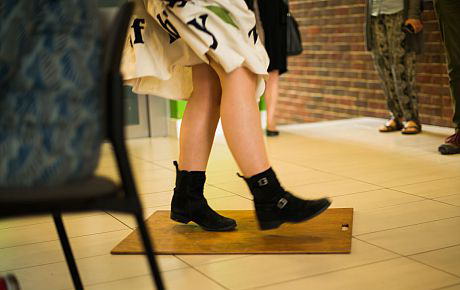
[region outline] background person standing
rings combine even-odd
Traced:
[[[387,103],[391,116],[390,120],[379,129],[380,132],[389,132],[401,130],[403,134],[416,134],[422,131],[419,119],[418,102],[415,83],[415,67],[416,53],[421,53],[422,43],[421,31],[423,26],[420,20],[422,5],[422,0],[367,0],[366,20],[366,37],[367,47],[372,53],[376,68],[382,81]]]
[[[445,47],[447,55],[447,64],[449,79],[451,93],[453,104],[453,122],[455,126],[455,132],[452,136],[447,137],[444,144],[440,145],[438,149],[441,154],[455,154],[460,153],[460,0],[434,0],[434,4],[440,27],[442,37]]]
[[[266,136],[275,136],[279,135],[275,114],[277,101],[279,93],[278,85],[280,75],[287,72],[287,15],[289,10],[287,4],[282,0],[257,0],[257,5],[260,19],[264,33],[264,44],[270,60],[268,71],[269,75],[264,96],[267,110],[267,117]],[[250,9],[254,11],[254,0],[245,0]]]

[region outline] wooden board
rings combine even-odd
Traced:
[[[186,225],[169,220],[170,211],[158,211],[151,215],[146,221],[150,234],[154,241],[156,254],[281,254],[316,253],[350,253],[351,249],[353,208],[331,208],[312,220],[297,224],[283,224],[279,229],[264,231],[259,230],[256,220],[254,211],[248,210],[227,210],[219,211],[222,215],[230,217],[237,221],[237,230],[228,232],[211,232],[205,231],[192,222]],[[136,229],[122,241],[112,250],[111,254],[143,254],[144,250]]]

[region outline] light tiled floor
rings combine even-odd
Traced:
[[[423,135],[405,136],[398,133],[380,134],[376,129],[384,120],[369,118],[357,119],[282,127],[282,136],[266,140],[273,165],[285,187],[302,197],[330,196],[333,200],[333,207],[353,207],[355,211],[352,253],[348,255],[167,255],[157,256],[167,288],[180,290],[271,289],[410,290],[460,290],[460,156],[442,156],[437,153],[437,147],[452,130],[424,125]],[[153,289],[144,256],[113,256],[109,254],[111,248],[130,232],[136,223],[128,216],[115,213],[93,212],[65,216],[65,222],[84,282],[91,290],[120,289]],[[15,273],[26,290],[50,290],[73,289],[52,221],[49,217],[0,220],[0,273]],[[168,209],[174,181],[174,168],[171,163],[177,156],[177,140],[170,138],[129,140],[129,147],[136,179],[147,216],[159,209]],[[217,209],[252,209],[251,195],[243,182],[235,174],[237,168],[221,136],[216,140],[209,166],[206,189],[210,205]],[[117,172],[109,149],[105,147],[98,172],[117,179]]]

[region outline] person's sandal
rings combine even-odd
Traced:
[[[406,123],[406,124],[403,128],[401,132],[403,134],[409,135],[413,134],[417,134],[421,132],[422,131],[421,126],[418,122],[412,121],[410,121]],[[408,125],[409,122],[413,124]]]
[[[387,132],[391,132],[398,131],[404,128],[403,124],[399,121],[395,119],[389,119],[380,129],[379,127],[379,132],[385,133]]]

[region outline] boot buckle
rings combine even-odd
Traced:
[[[288,202],[287,199],[283,198],[282,198],[278,201],[277,206],[277,207],[281,209],[285,207]]]
[[[264,178],[262,178],[257,181],[259,186],[264,186],[268,184],[268,180],[265,176]]]

